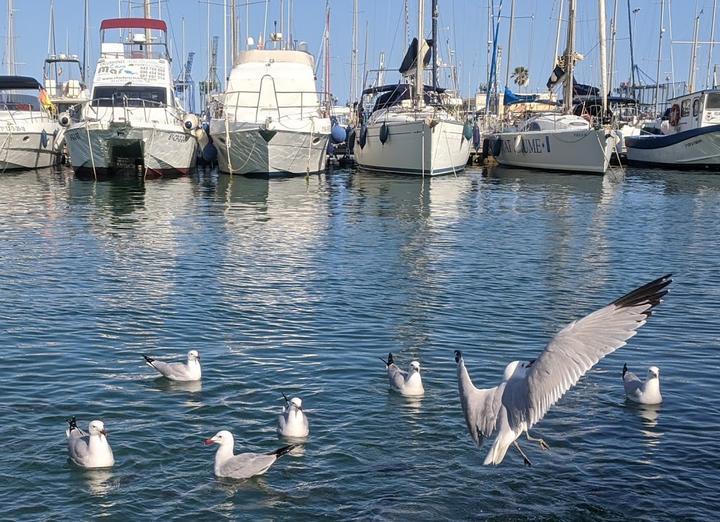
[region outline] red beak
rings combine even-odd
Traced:
[[[211,439],[206,439],[203,441],[204,445],[210,446],[208,445],[213,445],[215,442]]]

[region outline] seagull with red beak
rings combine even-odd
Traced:
[[[80,428],[77,427],[76,418],[72,417],[68,422],[68,428],[66,432],[68,443],[68,451],[70,460],[75,464],[80,467],[88,469],[113,467],[114,463],[114,458],[112,450],[107,439],[107,432],[102,421],[98,420],[94,420],[89,423],[88,433],[83,432]]]

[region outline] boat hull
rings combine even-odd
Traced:
[[[620,138],[613,132],[602,129],[583,129],[577,130],[507,132],[497,134],[492,137],[490,147],[499,164],[506,166],[557,171],[605,174],[608,168],[611,157]]]
[[[277,176],[300,175],[324,171],[326,167],[329,134],[281,129],[267,131],[259,128],[256,124],[252,126],[237,126],[226,131],[224,120],[219,120],[211,123],[210,132],[217,150],[217,158],[220,170],[227,173],[254,176],[264,176],[273,177]]]
[[[181,127],[152,127],[105,125],[82,122],[69,128],[65,133],[65,137],[73,170],[78,174],[108,175],[125,171],[132,171],[148,176],[161,176],[187,174],[195,164],[197,143],[195,137]]]
[[[470,151],[470,143],[463,135],[463,122],[444,120],[433,122],[423,118],[412,121],[384,121],[387,128],[387,138],[383,144],[380,138],[382,123],[378,121],[367,126],[365,143],[362,147],[357,140],[354,147],[355,160],[360,168],[380,172],[430,176],[447,174],[462,171],[467,163]]]
[[[59,159],[56,146],[59,127],[56,122],[47,118],[36,118],[24,120],[16,115],[12,121],[0,121],[0,171],[45,168],[58,163]]]
[[[629,165],[661,167],[676,169],[680,168],[689,169],[697,168],[704,169],[720,169],[720,125],[713,125],[667,135],[655,135],[632,137],[627,137],[625,141],[627,149],[627,160]]]

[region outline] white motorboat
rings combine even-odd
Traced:
[[[432,51],[432,87],[424,86],[424,69],[430,53],[423,31],[424,0],[419,0],[418,29],[418,38],[413,40],[399,69],[405,80],[397,84],[365,88],[359,109],[361,122],[357,143],[353,148],[356,161],[361,168],[374,171],[431,176],[458,172],[464,169],[469,157],[473,126],[458,116],[461,104],[455,103],[457,98],[437,86],[437,44]],[[433,16],[433,42],[437,42],[437,16]],[[433,1],[433,13],[437,15],[437,4]]]
[[[676,168],[720,169],[720,90],[710,89],[687,94],[668,100],[672,105],[664,119],[660,122],[658,134],[647,134],[626,137],[627,160],[630,165]]]
[[[619,138],[614,130],[602,128],[593,128],[586,119],[574,115],[549,113],[532,116],[517,130],[498,133],[490,137],[490,148],[498,163],[505,166],[576,172],[603,173],[607,171],[611,157],[615,151]]]
[[[34,78],[21,76],[0,76],[0,171],[23,169],[45,168],[57,163],[58,159],[55,143],[59,127],[47,104],[41,103],[41,98],[45,97],[45,93],[39,82]]]
[[[100,27],[102,39],[100,58],[97,63],[93,82],[92,99],[84,106],[80,121],[67,123],[66,137],[73,170],[79,174],[103,175],[129,170],[147,176],[175,175],[188,173],[195,163],[197,142],[195,132],[199,124],[198,117],[185,112],[174,96],[174,88],[167,45],[167,28],[164,21],[150,18],[120,18],[103,20]],[[105,42],[106,35],[110,30],[123,31],[127,37],[119,42]]]
[[[303,50],[283,49],[253,49],[238,53],[226,90],[215,109],[210,124],[210,134],[218,151],[217,155],[220,171],[233,174],[279,176],[311,173],[325,170],[326,152],[331,131],[331,121],[321,105],[315,83],[313,55]]]

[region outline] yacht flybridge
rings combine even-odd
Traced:
[[[66,135],[72,166],[76,173],[104,174],[129,170],[146,175],[169,175],[186,173],[194,166],[197,142],[194,132],[199,122],[195,115],[187,114],[175,98],[167,44],[167,28],[164,21],[150,18],[121,18],[103,20],[101,24],[101,56],[97,63],[93,82],[92,99],[85,105],[79,122],[69,124]],[[125,38],[117,42],[106,41],[107,32],[113,31],[125,33]]]

